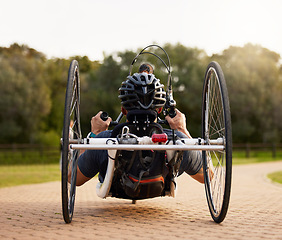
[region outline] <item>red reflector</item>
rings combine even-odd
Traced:
[[[165,142],[163,143],[167,142],[168,139],[167,134],[163,133],[164,134],[153,134],[152,136],[152,140],[154,143],[161,142]]]

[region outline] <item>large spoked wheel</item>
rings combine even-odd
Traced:
[[[65,105],[64,116],[63,137],[62,150],[62,165],[61,169],[62,175],[61,174],[62,192],[62,202],[63,216],[66,223],[70,223],[71,222],[74,210],[75,196],[76,187],[77,165],[77,160],[79,156],[79,150],[74,150],[70,149],[69,144],[81,142],[82,136],[81,132],[79,107],[80,101],[80,89],[79,68],[77,60],[73,60],[70,65],[69,69],[67,86],[66,91]]]
[[[224,76],[220,66],[217,62],[211,62],[208,66],[206,71],[203,90],[202,115],[202,136],[208,146],[211,139],[223,138],[224,150],[218,151],[203,151],[203,163],[205,182],[205,188],[208,205],[212,217],[215,222],[219,223],[223,221],[227,213],[229,203],[231,187],[232,163],[232,139],[231,120],[228,94]]]

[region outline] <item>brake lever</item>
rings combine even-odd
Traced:
[[[176,108],[176,102],[173,98],[172,86],[169,86],[167,92],[166,98],[166,102],[164,107],[164,111],[163,112],[165,116],[168,115],[172,118],[174,118],[176,115],[175,106]]]
[[[175,106],[176,108],[176,103],[174,99],[173,99],[171,95],[167,100],[165,105],[164,110],[163,112],[165,116],[168,115],[172,118],[174,118],[176,115]]]

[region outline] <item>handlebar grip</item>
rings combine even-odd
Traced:
[[[174,118],[176,115],[176,111],[174,109],[168,112],[168,113],[171,118]]]
[[[100,116],[100,118],[104,121],[106,121],[109,117],[108,113],[106,112],[102,112]]]
[[[167,112],[170,117],[173,118],[177,115],[176,114],[175,107],[171,107],[167,110],[169,111]]]

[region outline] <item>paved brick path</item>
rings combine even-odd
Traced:
[[[77,189],[77,194],[74,217],[72,224],[65,224],[61,213],[60,182],[56,182],[0,189],[0,239],[114,239],[235,239],[282,239],[282,186],[270,183],[265,177],[266,173],[282,169],[282,161],[278,162],[233,167],[233,180],[230,207],[226,218],[222,224],[215,224],[210,217],[205,198],[204,186],[185,175],[178,179],[178,191],[176,199],[168,197],[139,201],[133,206],[130,201],[126,200],[110,198],[106,199],[99,199],[94,192],[96,179]]]

